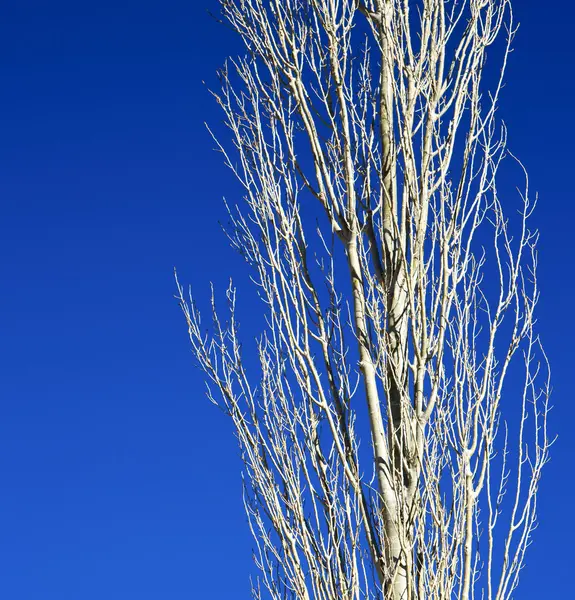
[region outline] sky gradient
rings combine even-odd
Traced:
[[[238,277],[243,334],[249,338],[258,332],[248,316],[254,299],[241,258],[229,249],[217,221],[225,219],[222,196],[235,201],[237,190],[203,124],[220,122],[221,116],[202,82],[216,86],[215,72],[227,55],[242,52],[237,38],[206,15],[214,0],[54,2],[4,0],[0,13],[0,318],[2,375],[0,385],[0,595],[7,600],[153,600],[248,598],[251,543],[241,502],[240,462],[230,424],[205,398],[202,375],[194,368],[183,320],[174,295],[173,267],[204,301],[212,280],[222,293],[230,275]],[[540,521],[517,598],[569,597],[575,524],[572,517],[575,406],[569,381],[573,368],[575,268],[573,169],[575,61],[572,26],[575,8],[565,0],[545,11],[536,0],[516,0],[516,17],[521,25],[509,66],[499,114],[508,124],[510,149],[522,159],[541,198],[534,220],[541,231],[539,325],[552,366],[554,394],[551,429],[560,436],[544,475],[540,497]]]

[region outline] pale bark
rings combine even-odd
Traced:
[[[261,578],[253,590],[254,598],[430,600],[508,599],[515,588],[534,526],[538,482],[548,457],[546,361],[535,330],[537,236],[527,226],[534,204],[527,189],[519,196],[520,216],[513,222],[518,199],[500,200],[495,180],[506,152],[506,132],[494,119],[514,28],[509,0],[266,0],[222,0],[222,17],[241,36],[250,54],[221,71],[222,92],[215,94],[233,138],[234,154],[217,144],[245,192],[242,208],[230,210],[229,240],[253,267],[253,278],[267,309],[267,328],[257,346],[261,370],[259,381],[245,373],[235,317],[235,289],[228,289],[229,321],[224,326],[212,301],[213,333],[206,338],[197,308],[177,284],[195,355],[216,393],[209,396],[231,416],[245,463],[245,504],[257,547],[256,560]],[[522,355],[524,376],[514,446],[507,431],[500,433],[502,395],[515,396]],[[507,35],[499,81],[489,88],[482,80],[488,50],[499,35]],[[318,224],[302,207],[318,201],[326,218]],[[370,462],[360,447],[362,424],[371,436]],[[506,525],[500,522],[501,508],[508,501],[510,518]],[[515,460],[515,479],[510,478],[510,460]]]

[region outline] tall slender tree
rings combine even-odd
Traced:
[[[233,138],[233,152],[222,139],[218,146],[246,194],[240,206],[230,208],[229,240],[253,268],[253,278],[266,309],[266,328],[257,345],[260,373],[247,374],[235,314],[235,288],[227,289],[229,313],[221,319],[212,301],[212,333],[206,335],[195,303],[178,288],[195,356],[209,379],[210,395],[232,418],[244,463],[245,505],[257,547],[255,558],[261,574],[253,587],[253,598],[435,600],[480,598],[504,600],[513,594],[536,521],[536,498],[541,471],[548,458],[548,368],[534,325],[538,292],[536,276],[536,234],[527,227],[534,205],[521,164],[506,149],[506,129],[497,120],[498,99],[516,27],[508,0],[220,0],[221,16],[245,43],[246,57],[233,60],[220,72],[221,91],[215,94]],[[519,194],[498,194],[498,172],[504,158],[520,166],[526,187]]]

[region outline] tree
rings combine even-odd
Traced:
[[[209,379],[209,398],[224,408],[233,421],[244,463],[245,505],[257,547],[255,558],[262,575],[252,587],[254,598],[336,599],[379,598],[402,600],[482,597],[501,600],[513,594],[536,521],[536,499],[541,471],[549,456],[547,425],[549,386],[547,362],[535,330],[537,235],[527,227],[534,205],[524,168],[506,149],[506,130],[495,117],[506,64],[516,29],[508,0],[220,0],[222,19],[244,40],[247,56],[230,62],[220,73],[221,91],[215,94],[233,138],[233,155],[219,142],[217,146],[246,193],[241,208],[230,207],[229,240],[253,268],[253,279],[266,306],[266,329],[257,345],[261,373],[255,381],[245,368],[235,313],[235,288],[227,289],[229,316],[220,319],[212,293],[212,334],[205,333],[196,304],[177,285],[195,356]],[[496,175],[508,155],[525,176],[525,190],[502,201]],[[486,69],[488,51],[499,58],[499,69]]]

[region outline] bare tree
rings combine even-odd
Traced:
[[[258,582],[252,585],[254,598],[427,600],[478,597],[501,600],[512,597],[536,521],[536,498],[541,471],[548,458],[548,367],[535,330],[537,235],[527,227],[534,205],[521,164],[511,156],[526,181],[524,191],[501,198],[496,184],[498,171],[506,155],[506,131],[495,115],[515,28],[510,0],[220,0],[222,19],[243,38],[247,57],[231,61],[220,74],[222,90],[215,94],[233,138],[233,152],[217,144],[246,193],[241,207],[230,207],[229,239],[254,269],[253,279],[266,306],[267,327],[257,345],[261,371],[254,379],[245,370],[235,313],[235,288],[228,288],[229,315],[221,319],[212,301],[213,333],[206,335],[196,305],[178,288],[196,358],[209,379],[210,397],[232,417],[245,465],[245,505],[257,547]],[[488,49],[495,65],[486,70]]]

